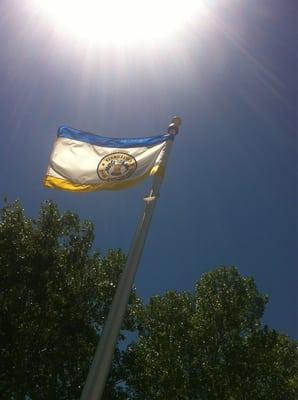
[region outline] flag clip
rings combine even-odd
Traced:
[[[149,203],[156,200],[159,196],[147,196],[149,197],[145,197],[144,200],[145,202]]]

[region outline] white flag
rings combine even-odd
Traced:
[[[44,187],[81,192],[103,190],[116,190],[130,187],[138,183],[150,175],[164,175],[164,156],[167,143],[173,139],[173,135],[167,133],[159,136],[130,139],[119,139],[104,137],[90,133],[84,132],[68,127],[63,126],[59,128],[50,159],[49,166],[44,181]]]

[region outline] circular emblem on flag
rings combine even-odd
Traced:
[[[112,181],[123,180],[127,178],[136,170],[137,166],[137,162],[134,157],[126,153],[119,152],[115,152],[107,155],[102,158],[98,165],[97,170],[98,175],[101,180],[108,181]]]

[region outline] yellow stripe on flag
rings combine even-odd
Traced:
[[[108,182],[96,184],[77,184],[70,181],[66,179],[60,178],[55,177],[47,175],[44,179],[43,184],[46,188],[55,189],[60,189],[68,191],[81,192],[90,192],[104,190],[116,190],[129,188],[139,183],[149,176],[155,175],[160,176],[164,176],[164,167],[161,165],[155,165],[150,171],[143,175],[127,181],[120,181]]]

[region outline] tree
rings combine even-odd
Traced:
[[[178,400],[286,400],[296,400],[298,393],[298,363],[297,345],[293,340],[261,324],[267,298],[259,293],[252,278],[241,277],[237,269],[223,267],[205,274],[198,282],[194,293],[169,292],[164,295],[151,298],[149,304],[143,307],[138,306],[139,339],[129,349],[125,357],[128,385],[130,389],[130,399],[155,400],[173,399]]]
[[[70,212],[60,214],[54,202],[43,202],[37,220],[26,217],[19,202],[4,205],[0,213],[0,350],[1,354],[0,373],[0,392],[3,399],[20,400],[73,400],[79,398],[125,260],[124,254],[119,250],[110,250],[105,256],[92,252],[93,228],[91,222],[81,222],[78,216]],[[197,283],[194,293],[184,292],[168,292],[164,295],[151,298],[148,305],[142,304],[133,290],[120,339],[126,339],[125,345],[135,336],[134,343],[117,347],[103,400],[267,400],[295,400],[298,394],[298,364],[297,343],[288,337],[262,325],[261,321],[267,300],[257,289],[253,279],[242,277],[236,268],[222,267],[203,275]]]
[[[1,398],[6,399],[71,400],[79,398],[104,322],[108,312],[117,282],[125,261],[125,255],[120,251],[110,250],[105,257],[92,253],[93,227],[90,222],[81,222],[78,216],[70,212],[60,215],[57,206],[52,202],[46,202],[42,204],[38,218],[34,220],[25,216],[19,202],[4,205],[0,215],[0,272],[1,276],[0,297],[0,349],[1,353],[0,374],[0,386]],[[121,351],[117,348],[104,399],[124,399],[121,387],[116,383],[121,381]],[[130,330],[134,327],[134,318],[131,312],[125,319],[123,329]],[[136,296],[132,293],[131,302],[137,301]]]

